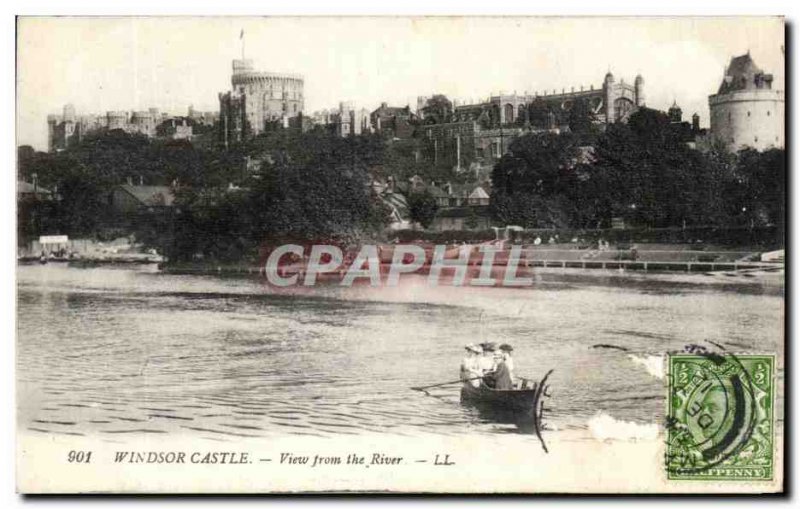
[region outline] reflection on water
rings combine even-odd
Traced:
[[[544,276],[528,289],[483,289],[429,288],[413,277],[394,289],[320,287],[309,290],[270,290],[256,280],[158,274],[145,270],[99,268],[81,269],[52,266],[19,266],[17,363],[19,426],[33,432],[98,436],[111,441],[144,434],[185,434],[215,440],[295,434],[322,436],[382,432],[406,435],[509,432],[509,426],[483,421],[474,410],[459,406],[459,385],[436,388],[428,396],[408,388],[456,379],[464,342],[491,341],[513,343],[517,374],[537,379],[553,367],[545,418],[551,429],[583,427],[599,410],[621,420],[648,423],[662,421],[666,381],[656,378],[642,360],[710,339],[735,352],[783,353],[783,291],[752,284],[719,286],[693,283],[684,276],[623,279],[574,276],[553,281]]]

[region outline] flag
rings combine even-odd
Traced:
[[[244,30],[242,28],[240,34],[240,39],[243,39],[244,34]]]

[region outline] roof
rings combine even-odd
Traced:
[[[759,81],[772,82],[772,75],[765,74],[755,63],[749,53],[732,58],[725,72],[725,76],[717,93],[721,94],[739,90],[745,90],[761,88]]]
[[[396,212],[400,219],[409,219],[409,212],[406,198],[401,194],[387,191],[380,194],[380,197],[384,203],[388,205],[392,210]]]
[[[371,113],[374,115],[391,116],[400,115],[410,115],[410,107],[406,106],[402,107],[382,106],[376,109]]]
[[[49,190],[40,186],[34,186],[33,184],[23,181],[17,181],[17,194],[51,194],[53,193]]]
[[[175,197],[171,187],[167,186],[147,186],[121,185],[119,187],[146,206],[172,206],[174,202]]]
[[[447,193],[441,188],[437,186],[433,185],[429,185],[428,187],[427,185],[427,190],[432,196],[437,197],[446,197],[451,196]]]
[[[479,186],[477,186],[472,192],[469,196],[470,199],[488,199],[490,198],[488,194],[484,189],[483,187]]]
[[[462,206],[460,207],[450,207],[439,209],[437,212],[436,217],[445,218],[465,218],[474,214],[479,217],[490,217],[489,206]]]

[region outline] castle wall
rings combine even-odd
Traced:
[[[711,113],[710,122],[711,135],[714,140],[723,143],[728,150],[737,151],[747,147],[762,150],[773,148],[783,148],[785,144],[785,107],[784,92],[770,89],[754,89],[709,96],[709,104]]]

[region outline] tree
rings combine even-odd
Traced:
[[[738,189],[732,196],[735,200],[736,214],[740,218],[739,222],[749,226],[777,225],[782,233],[784,227],[786,208],[786,167],[785,150],[773,149],[761,152],[751,149],[746,149],[739,152],[736,157],[737,161],[735,173],[735,177]]]
[[[671,126],[668,118],[663,112],[647,109],[641,109],[631,115],[627,124],[617,123],[609,125],[597,142],[591,171],[583,189],[583,199],[600,205],[597,209],[602,216],[597,218],[598,223],[609,224],[612,217],[622,217],[628,224],[657,227],[703,224],[706,219],[704,196],[708,178],[704,171],[706,163],[702,154],[688,147],[678,131]]]
[[[581,164],[581,152],[578,148],[577,139],[571,134],[540,133],[522,136],[513,141],[507,154],[495,165],[491,175],[493,192],[490,204],[490,209],[495,219],[505,224],[513,224],[528,227],[549,227],[554,225],[567,226],[574,215],[574,195],[577,184],[578,168]]]
[[[449,121],[453,111],[453,103],[444,95],[440,94],[436,94],[426,101],[425,105],[422,109],[424,117],[426,123],[445,123]]]
[[[571,132],[581,135],[586,135],[593,134],[595,130],[595,124],[596,116],[588,101],[584,99],[576,99],[569,110],[567,117],[567,122]]]
[[[538,97],[528,106],[528,115],[532,126],[537,129],[549,129],[557,126],[551,125],[553,119],[557,120],[553,111],[549,104],[540,97]]]
[[[433,221],[438,210],[438,206],[435,197],[427,190],[411,193],[408,197],[409,214],[412,221],[420,224],[424,228],[428,228]]]

